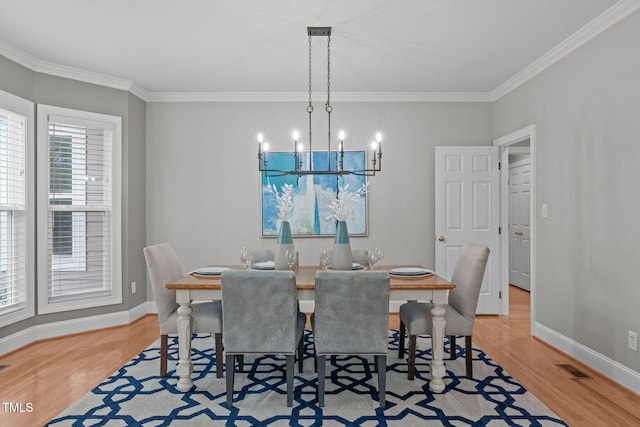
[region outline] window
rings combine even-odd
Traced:
[[[120,303],[122,292],[121,276],[120,199],[121,119],[117,117],[49,106],[39,105],[38,110],[38,141],[46,141],[46,148],[38,151],[38,194],[40,205],[45,207],[38,210],[39,271],[39,312],[46,313]]]
[[[32,205],[32,193],[29,188],[29,177],[34,165],[28,160],[33,144],[32,122],[33,118],[33,103],[0,90],[0,327],[16,322],[34,315],[33,293],[33,251],[29,242],[30,231],[33,227],[33,210],[27,207]]]

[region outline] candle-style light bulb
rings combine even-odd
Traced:
[[[264,138],[262,133],[258,133],[257,138],[258,142],[261,143],[263,142]]]
[[[266,153],[269,149],[269,144],[268,142],[264,142],[263,145],[263,149]]]
[[[374,151],[375,152],[377,148],[378,144],[376,141],[372,141],[371,143],[371,147]]]
[[[297,141],[299,138],[299,132],[296,130],[294,130],[292,134],[292,139],[293,137],[294,141]]]
[[[345,137],[345,132],[342,130],[341,130],[338,137],[340,141],[343,141]]]
[[[381,157],[382,155],[382,134],[379,132],[377,132],[376,135],[376,140],[378,144],[378,156]]]
[[[298,143],[297,148],[297,150],[299,153],[302,152],[304,147],[302,143]]]

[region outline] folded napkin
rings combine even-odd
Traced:
[[[229,270],[229,268],[225,267],[201,267],[193,271],[194,274],[202,275],[217,276],[221,274],[223,270]]]

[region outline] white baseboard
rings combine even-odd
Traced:
[[[571,356],[607,377],[636,393],[640,393],[640,373],[633,370],[555,331],[539,323],[535,323],[533,335],[561,351]]]
[[[147,314],[156,312],[154,303],[145,302],[127,311],[118,312],[79,318],[56,322],[38,325],[31,327],[0,339],[0,348],[2,348],[2,354],[9,352],[32,343],[39,340],[105,328],[129,324]],[[149,311],[149,305],[153,305],[153,311]]]

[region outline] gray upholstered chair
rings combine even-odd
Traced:
[[[221,274],[223,303],[225,351],[226,355],[226,389],[228,406],[233,406],[234,367],[236,356],[252,354],[286,355],[287,406],[292,406],[293,396],[294,365],[297,350],[299,361],[299,369],[302,373],[303,355],[303,342],[302,338],[307,317],[298,310],[295,271],[281,271],[227,270]]]
[[[453,271],[451,280],[456,286],[449,294],[449,304],[445,304],[445,335],[450,336],[450,359],[456,360],[456,347],[455,338],[457,334],[465,337],[465,350],[466,372],[467,378],[472,378],[473,374],[472,365],[472,334],[478,299],[490,251],[488,247],[468,243],[463,246]],[[405,333],[409,333],[408,379],[413,380],[415,372],[416,336],[421,335],[432,335],[432,323],[431,310],[434,304],[428,303],[409,302],[401,305],[400,312],[399,358],[404,358],[404,349]]]
[[[275,255],[273,250],[266,250],[262,249],[264,250],[252,250],[251,255],[251,261],[254,265],[257,262],[259,262],[274,261],[274,257]]]
[[[368,266],[369,264],[369,252],[368,250],[356,249],[352,249],[352,254],[353,262],[361,264],[363,266]]]
[[[165,288],[166,284],[178,279],[184,275],[181,268],[179,260],[173,248],[169,244],[164,243],[143,248],[149,277],[151,281],[158,317],[161,340],[160,374],[163,378],[167,372],[167,348],[168,334],[177,334],[177,310],[179,305],[176,301],[176,292]],[[192,320],[191,329],[192,333],[211,333],[215,338],[216,364],[216,374],[218,378],[222,377],[223,362],[222,353],[222,307],[220,301],[200,302],[192,304],[192,311],[191,316]]]
[[[349,354],[370,355],[374,356],[378,375],[378,387],[380,407],[385,408],[386,368],[386,358],[388,346],[389,302],[390,282],[386,271],[317,271],[315,281],[315,311],[312,317],[312,322],[318,374],[318,405],[324,407],[325,373],[326,356]]]
[[[369,251],[367,250],[356,249],[352,249],[352,258],[354,263],[358,263],[365,267],[369,265]],[[328,249],[328,254],[329,264],[332,258],[332,249]],[[320,266],[322,263],[320,259]]]

